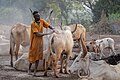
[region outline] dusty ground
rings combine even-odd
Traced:
[[[9,55],[5,56],[6,55],[0,55],[0,80],[44,80],[42,79],[47,80],[78,80],[79,79],[77,75],[78,74],[69,75],[71,74],[59,74],[59,77],[61,78],[56,78],[53,76],[53,72],[49,71],[48,77],[44,77],[43,75],[43,71],[39,71],[37,74],[41,76],[39,77],[33,77],[29,75],[27,75],[27,72],[18,71],[11,67],[10,66],[9,62],[10,58],[10,56]],[[116,53],[120,53],[120,36],[118,35],[101,35],[100,38],[110,37],[114,39],[115,41],[115,47]],[[92,39],[98,39],[98,35],[93,35],[91,36],[87,34],[87,41],[91,40]],[[9,49],[9,47],[5,48],[8,49]],[[5,53],[8,54],[8,51]],[[3,51],[5,51],[4,49]]]
[[[41,76],[39,77],[34,77],[30,75],[27,74],[27,72],[18,71],[11,67],[10,68],[9,61],[10,57],[8,56],[0,56],[0,80],[44,80],[42,79],[47,80],[54,80],[52,79],[57,80],[78,80],[78,76],[74,74],[73,75],[67,74],[61,74],[60,72],[59,77],[61,78],[56,78],[53,76],[53,72],[50,70],[49,69],[48,76],[49,77],[44,77],[43,75],[43,71],[41,71],[37,72],[37,75]]]

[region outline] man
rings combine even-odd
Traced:
[[[42,60],[43,56],[43,36],[48,34],[43,34],[44,27],[45,28],[49,28],[53,30],[54,32],[54,28],[51,27],[45,20],[41,19],[40,18],[40,13],[39,15],[38,11],[34,11],[33,14],[34,20],[31,24],[31,28],[30,41],[29,56],[28,54],[29,58],[28,56],[29,63],[29,67],[28,74],[31,75],[31,67],[33,63],[35,63],[35,67],[33,76],[36,76],[37,67],[38,67],[39,60]]]

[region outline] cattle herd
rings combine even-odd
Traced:
[[[48,46],[47,53],[44,55],[46,55],[44,59],[44,68],[45,70],[44,75],[47,76],[47,70],[48,68],[51,64],[52,62],[52,69],[56,77],[60,77],[58,75],[57,67],[58,63],[59,60],[61,63],[60,72],[63,73],[67,73],[65,74],[71,73],[71,74],[75,72],[76,71],[78,71],[78,75],[79,77],[84,76],[90,77],[91,73],[91,67],[92,61],[94,62],[101,61],[105,61],[107,65],[108,64],[111,65],[115,65],[119,64],[120,60],[120,54],[116,53],[114,48],[115,44],[114,40],[111,38],[106,38],[94,40],[92,40],[88,42],[86,40],[86,30],[84,26],[80,24],[73,24],[71,25],[65,26],[64,25],[62,30],[60,29],[55,29],[55,32],[49,35]],[[24,47],[29,45],[30,27],[24,24],[19,23],[15,25],[14,25],[12,29],[11,28],[10,41],[10,52],[11,58],[10,63],[13,68],[13,56],[15,52],[16,61],[18,58],[18,54],[20,46],[20,45]],[[74,41],[77,41],[79,45],[80,50],[81,50],[79,54],[74,58],[73,55],[74,55],[72,52],[74,44]],[[109,50],[109,55],[106,57],[103,52],[107,47]],[[68,67],[68,63],[70,59],[74,59],[72,64],[70,65],[72,66]],[[112,78],[111,80],[113,80]],[[72,32],[73,31],[75,32]]]

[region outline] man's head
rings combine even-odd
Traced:
[[[40,15],[38,11],[34,11],[33,14],[35,21],[39,21],[40,19]]]

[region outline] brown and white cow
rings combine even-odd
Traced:
[[[69,25],[69,26],[73,32],[71,33],[73,33],[73,37],[74,41],[76,41],[78,44],[80,49],[80,41],[81,43],[80,39],[82,38],[83,42],[85,43],[86,41],[86,29],[83,25],[79,24],[73,24]],[[77,28],[75,27],[77,26]],[[76,28],[76,31],[75,29]],[[74,32],[74,30],[75,30],[75,31]],[[82,49],[81,48],[81,50],[82,50]],[[85,44],[84,44],[84,45],[85,45]]]
[[[102,38],[104,39],[93,40],[88,43],[87,46],[88,51],[91,52],[100,53],[101,58],[103,56],[105,56],[103,52],[104,49],[107,48],[111,51],[110,52],[109,57],[111,53],[112,56],[112,54],[116,54],[114,48],[114,40],[111,38]]]
[[[84,58],[86,56],[87,52],[87,48],[85,42],[86,44],[86,29],[83,25],[79,24],[72,24],[68,26],[71,28],[72,34],[74,41],[78,42],[79,48],[82,48],[79,50],[83,51],[82,56],[80,57]],[[76,27],[77,25],[77,29]]]

